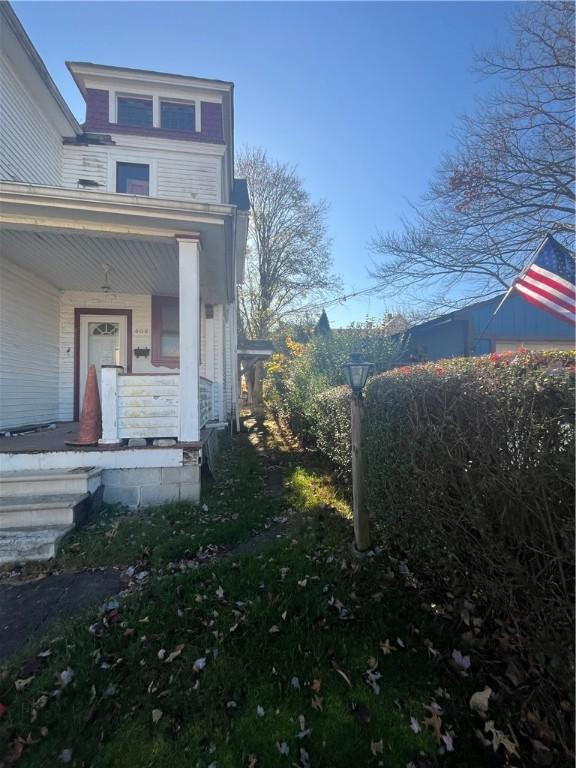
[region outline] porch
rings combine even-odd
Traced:
[[[0,431],[12,431],[25,424],[76,421],[81,409],[88,366],[96,364],[103,416],[101,448],[124,445],[128,440],[166,439],[193,446],[201,442],[201,430],[210,422],[223,424],[231,417],[235,403],[234,236],[226,221],[231,211],[223,206],[184,204],[113,195],[97,194],[1,184],[2,259],[0,356],[2,364]]]

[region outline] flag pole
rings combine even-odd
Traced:
[[[540,253],[550,234],[547,234],[543,239],[541,243],[535,251],[532,257],[519,275],[514,278],[508,290],[495,310],[492,317],[496,315],[513,290],[517,282],[526,274]]]

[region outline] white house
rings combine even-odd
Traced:
[[[78,125],[8,2],[0,6],[0,561],[48,555],[82,510],[98,496],[133,507],[175,499],[199,500],[200,464],[215,432],[235,419],[238,386],[236,308],[236,287],[242,279],[248,222],[246,183],[234,179],[233,84],[229,82],[70,61],[67,66],[86,102],[85,124]],[[87,372],[93,364],[98,372],[103,431],[98,445],[77,449],[65,443],[76,434]]]

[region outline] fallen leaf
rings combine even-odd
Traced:
[[[221,585],[216,590],[216,595],[219,599],[223,599],[224,595],[224,591]]]
[[[453,740],[452,736],[449,734],[442,734],[441,737],[442,743],[446,752],[454,752]]]
[[[352,684],[348,676],[339,668],[337,664],[336,664],[333,660],[332,665],[336,672],[341,675],[341,677],[345,680],[349,687],[352,687]]]
[[[300,682],[298,677],[292,677],[291,681],[291,685],[294,689],[299,690],[300,690]]]
[[[277,742],[276,744],[277,748],[281,755],[283,755],[287,756],[289,753],[289,747],[287,743],[286,742],[282,742],[282,743]]]
[[[483,718],[488,711],[490,698],[492,694],[492,689],[487,686],[481,691],[475,692],[471,697],[469,703],[470,709],[478,714]]]
[[[180,644],[175,647],[175,648],[168,656],[165,660],[165,663],[170,663],[174,661],[182,652],[185,646],[184,644]]]
[[[498,751],[499,747],[503,746],[508,753],[518,755],[518,744],[501,731],[495,728],[494,721],[488,721],[485,725],[485,732],[492,734],[492,744],[494,751]]]
[[[384,655],[388,655],[397,650],[396,647],[391,645],[389,639],[386,639],[384,643],[380,642],[380,648],[382,651]]]
[[[258,705],[256,709],[256,712],[257,716],[262,717],[264,717],[265,713],[265,711],[261,705]]]
[[[202,670],[206,665],[206,659],[205,657],[201,657],[196,660],[193,665],[193,670],[194,672],[198,672]]]
[[[367,663],[368,667],[372,670],[378,667],[378,662],[376,658],[372,656],[368,658]]]
[[[412,716],[410,719],[410,727],[412,731],[416,734],[417,734],[421,731],[421,727],[420,724],[416,718]]]
[[[321,686],[321,680],[315,678],[312,682],[311,686],[311,690],[317,693],[320,692]]]
[[[247,768],[256,768],[257,764],[257,759],[255,755],[251,754],[248,757],[248,764]]]
[[[25,679],[16,679],[14,684],[17,691],[21,691],[31,683],[35,676],[31,676]]]
[[[160,720],[162,718],[163,714],[162,710],[156,708],[152,710],[152,720],[153,724],[157,724]]]
[[[370,746],[370,750],[372,755],[375,756],[378,754],[383,754],[383,740],[376,741],[372,740]]]
[[[279,629],[278,625],[272,625],[269,630],[269,633],[272,634],[279,633],[280,631],[280,627]]]
[[[378,682],[382,675],[379,672],[368,670],[365,676],[366,682],[377,696],[380,692],[380,686]]]
[[[424,718],[424,725],[431,728],[434,732],[437,743],[441,743],[441,736],[442,720],[436,712],[433,712],[430,718]]]
[[[465,657],[460,650],[454,649],[452,653],[452,659],[458,668],[466,673],[470,669],[471,663],[470,657],[466,655]]]
[[[72,759],[72,749],[68,748],[67,748],[63,750],[62,750],[59,756],[60,761],[64,763],[70,763]]]
[[[322,711],[323,707],[323,698],[315,694],[312,699],[311,704],[312,708],[318,711]]]

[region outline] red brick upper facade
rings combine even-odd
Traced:
[[[224,138],[222,104],[201,101],[201,132],[176,130],[157,127],[140,127],[109,122],[109,91],[101,89],[86,88],[86,120],[83,127],[85,131],[97,133],[120,133],[133,135],[184,140],[208,143],[225,144]]]

